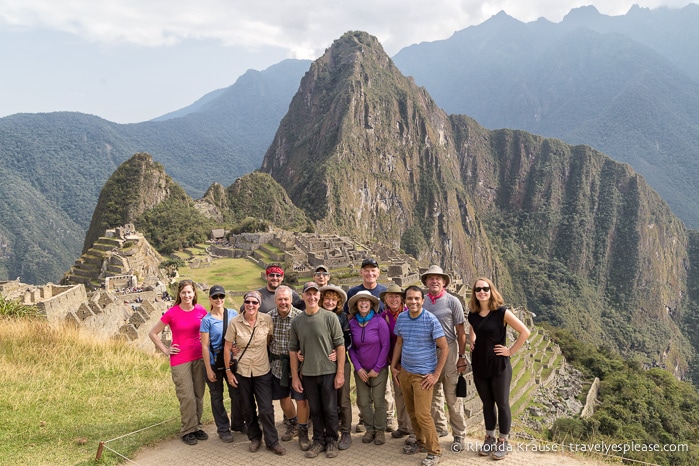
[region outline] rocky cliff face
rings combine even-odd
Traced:
[[[359,31],[344,34],[309,68],[264,159],[261,169],[273,176],[322,231],[331,231],[393,246],[425,245],[417,256],[425,263],[438,263],[461,274],[467,283],[481,275],[494,277],[511,301],[526,303],[528,309],[556,325],[574,329],[581,337],[636,356],[644,363],[665,365],[681,377],[694,353],[677,324],[678,311],[686,306],[687,270],[692,267],[687,256],[687,230],[654,191],[629,168],[586,146],[569,146],[559,141],[508,130],[488,131],[466,116],[449,116],[435,105],[429,95],[397,70],[376,39]]]

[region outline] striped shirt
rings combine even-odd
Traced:
[[[400,336],[402,340],[401,365],[403,369],[410,373],[423,375],[433,373],[437,366],[436,345],[436,339],[445,336],[442,326],[438,320],[433,314],[423,309],[418,317],[412,318],[408,311],[399,314],[394,330],[395,335]]]

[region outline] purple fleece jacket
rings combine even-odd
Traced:
[[[352,335],[352,345],[349,351],[349,355],[355,370],[363,367],[367,372],[373,369],[376,373],[388,365],[388,355],[390,347],[390,335],[387,323],[380,315],[375,315],[366,325],[365,327],[361,327],[355,318],[350,319],[350,328]]]

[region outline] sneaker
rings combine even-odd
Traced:
[[[427,451],[426,447],[416,442],[415,443],[407,444],[404,446],[402,450],[404,454],[408,454],[410,455],[418,453],[426,453]]]
[[[409,445],[417,443],[417,440],[415,435],[414,434],[410,434],[405,440],[405,445]]]
[[[409,432],[401,429],[399,428],[391,433],[391,437],[397,439],[402,438],[407,435],[409,435]]]
[[[388,419],[387,422],[385,429],[385,431],[391,433],[395,431],[396,431],[397,428],[394,420],[392,419]]]
[[[233,436],[234,435],[230,432],[224,432],[220,434],[219,433],[219,437],[222,442],[227,443],[232,443],[234,439]]]
[[[312,446],[305,453],[305,457],[308,458],[316,458],[321,452],[325,451],[325,446],[317,442],[313,442]]]
[[[281,440],[287,442],[287,441],[291,441],[297,434],[297,427],[296,423],[291,422],[286,426],[286,430],[281,436]]]
[[[208,440],[209,437],[207,433],[202,430],[198,430],[194,432],[194,434],[195,438],[200,441]]]
[[[182,436],[182,438],[183,442],[189,445],[195,445],[199,442],[198,441],[194,433],[190,433]]]
[[[454,439],[451,445],[451,451],[457,453],[462,451],[463,449],[463,438],[461,437],[454,437]]]
[[[507,454],[509,453],[510,449],[508,441],[504,439],[498,439],[494,446],[492,451],[491,456],[494,460],[499,460],[504,459]]]
[[[495,438],[487,434],[482,445],[478,447],[478,452],[480,456],[489,456],[493,451],[495,446],[496,440]]]
[[[329,458],[334,458],[338,456],[338,447],[337,442],[336,440],[332,440],[327,444],[326,451],[326,457]]]
[[[366,429],[363,421],[360,420],[356,426],[355,432],[360,433],[366,432]]]
[[[366,431],[363,436],[362,438],[362,442],[365,443],[369,443],[373,442],[375,437],[374,432],[370,431]]]
[[[432,454],[428,454],[426,457],[421,463],[422,466],[434,466],[438,464],[440,460],[440,456],[439,456]]]
[[[374,444],[377,445],[381,445],[385,444],[385,435],[384,431],[376,431],[374,440]]]
[[[338,449],[341,450],[345,450],[349,448],[352,442],[352,438],[349,432],[342,432],[341,435],[340,440],[338,444]]]
[[[299,448],[303,451],[307,451],[311,448],[312,444],[308,436],[308,428],[300,427],[297,429],[298,435]]]

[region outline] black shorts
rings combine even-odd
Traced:
[[[299,401],[306,400],[306,396],[302,393],[295,391],[291,386],[291,380],[289,380],[289,387],[281,387],[280,379],[273,375],[272,388],[272,400],[280,400],[287,397],[291,396],[292,399]]]

